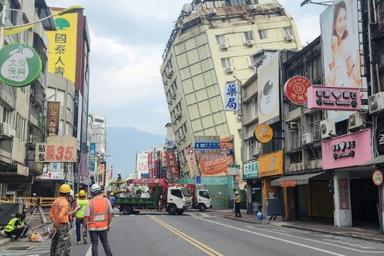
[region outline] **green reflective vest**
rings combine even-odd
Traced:
[[[75,213],[75,217],[79,219],[80,219],[84,218],[86,207],[87,209],[88,204],[88,200],[84,199],[78,199],[77,201],[77,205],[80,206],[79,210]]]
[[[15,217],[13,218],[12,218],[6,226],[5,225],[4,231],[8,233],[13,231],[14,229],[15,231],[16,226],[15,224],[19,219]]]

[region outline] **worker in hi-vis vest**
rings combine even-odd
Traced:
[[[89,231],[90,240],[92,244],[92,256],[98,256],[98,239],[100,238],[102,244],[104,249],[105,255],[112,256],[111,249],[108,242],[108,233],[110,228],[110,224],[112,219],[112,207],[110,201],[102,196],[102,190],[98,184],[93,184],[91,187],[91,191],[93,198],[89,200],[88,206],[85,213],[85,222]]]
[[[77,243],[80,244],[81,242],[81,237],[83,233],[83,243],[86,244],[87,242],[87,234],[86,229],[84,223],[84,219],[85,211],[88,205],[88,201],[86,198],[86,194],[85,190],[80,190],[78,194],[79,198],[76,202],[77,206],[75,214],[76,220],[76,233]],[[80,231],[84,230],[83,231],[83,232]]]

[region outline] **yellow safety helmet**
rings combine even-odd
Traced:
[[[70,185],[66,184],[62,184],[59,189],[59,192],[62,193],[69,193],[71,192],[71,188]]]
[[[81,197],[85,197],[86,196],[86,192],[84,190],[80,190],[78,195]]]

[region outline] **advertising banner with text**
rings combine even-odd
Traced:
[[[77,142],[76,138],[68,135],[61,136],[51,136],[47,138],[47,143],[37,143],[35,153],[35,162],[49,162],[53,163],[76,162],[77,160]]]

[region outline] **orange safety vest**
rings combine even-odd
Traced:
[[[59,197],[57,198],[56,198],[51,207],[50,214],[50,219],[56,224],[70,223],[69,222],[69,218],[68,214],[70,210],[68,200],[63,197]],[[60,212],[63,212],[61,211],[65,211],[65,214],[60,219]]]
[[[88,228],[88,229],[92,231],[99,230],[104,230],[108,229],[109,207],[109,203],[108,199],[101,197],[95,197],[89,201],[88,207],[89,207]]]

